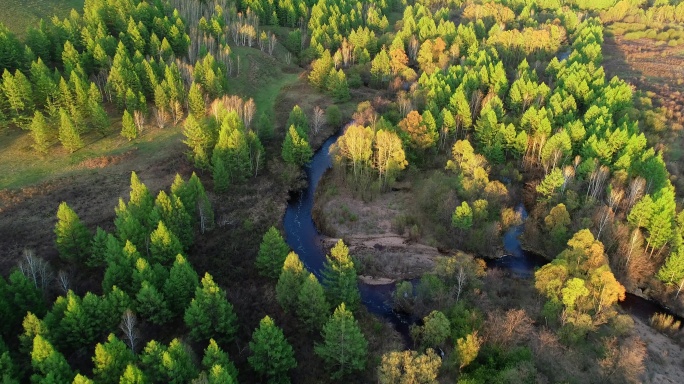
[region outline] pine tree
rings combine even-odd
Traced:
[[[220,348],[214,339],[210,339],[209,344],[204,351],[204,355],[201,362],[205,370],[210,371],[213,367],[218,366],[222,367],[222,370],[229,374],[232,380],[237,383],[237,378],[238,372],[234,365],[230,360],[227,353]]]
[[[208,169],[210,164],[209,157],[212,140],[211,134],[193,115],[189,115],[184,123],[183,129],[183,133],[186,138],[183,142],[189,147],[192,152],[192,158],[195,166],[202,169]]]
[[[325,50],[322,54],[320,58],[316,60],[312,63],[312,69],[309,75],[309,81],[316,87],[320,89],[325,89],[330,71],[334,66],[330,52],[331,51]]]
[[[92,359],[94,365],[93,372],[94,377],[101,383],[110,384],[117,384],[121,375],[123,375],[126,369],[134,360],[135,356],[125,343],[117,338],[114,334],[110,333],[105,344],[98,343],[95,348],[95,353]]]
[[[371,63],[371,68],[370,72],[373,84],[375,87],[380,88],[387,85],[390,79],[391,71],[390,58],[387,53],[386,49],[382,49],[374,58]]]
[[[170,319],[171,313],[169,310],[165,299],[161,292],[159,292],[155,286],[146,281],[142,281],[142,286],[136,296],[136,312],[152,323],[158,325],[162,325]]]
[[[227,169],[225,164],[218,152],[214,152],[214,154],[212,157],[212,177],[214,181],[214,190],[218,193],[222,193],[227,191],[230,183],[230,176]]]
[[[283,268],[283,264],[290,250],[285,241],[275,227],[270,227],[268,231],[264,234],[255,263],[255,264],[261,275],[275,279],[279,276]]]
[[[48,148],[51,146],[52,140],[52,136],[51,131],[46,121],[44,116],[41,112],[36,110],[35,112],[29,128],[32,136],[34,140],[34,144],[33,146],[36,151],[43,154],[47,153]]]
[[[80,136],[80,134],[73,123],[67,111],[61,108],[59,112],[60,113],[59,140],[66,150],[67,149],[71,154],[84,146],[84,144]]]
[[[290,252],[286,258],[282,268],[282,270],[276,286],[276,296],[277,300],[285,312],[295,311],[299,292],[306,276],[304,272],[304,267],[298,256],[295,252]]]
[[[227,301],[225,292],[214,282],[212,276],[207,272],[201,282],[201,286],[195,290],[195,295],[185,313],[184,319],[186,324],[190,330],[190,337],[195,340],[206,340],[213,338],[224,342],[228,342],[232,340],[237,329],[237,317],[233,310],[233,306]]]
[[[31,353],[31,363],[35,373],[31,377],[31,382],[44,383],[68,383],[72,381],[74,375],[69,365],[63,355],[52,346],[51,343],[38,334],[33,341],[33,347]]]
[[[169,308],[173,315],[183,313],[190,303],[194,293],[199,285],[199,279],[197,273],[183,256],[178,254],[170,270],[168,278],[164,284],[164,294],[167,299]]]
[[[192,220],[180,199],[176,196],[168,195],[162,189],[155,200],[154,207],[149,217],[156,222],[163,221],[168,230],[177,237],[184,249],[188,249],[193,244],[194,238],[194,229],[192,224]]]
[[[107,133],[110,125],[110,121],[109,117],[100,102],[90,101],[89,111],[91,118],[91,123],[96,132],[97,132],[104,137]]]
[[[324,281],[329,302],[335,307],[344,302],[348,308],[353,311],[357,309],[360,303],[360,294],[358,288],[356,271],[347,246],[340,239],[335,246],[331,249],[330,254],[326,256],[327,262],[323,271]]]
[[[314,351],[326,363],[326,368],[331,374],[332,380],[339,380],[355,372],[364,370],[366,365],[368,353],[368,343],[361,331],[360,328],[351,311],[347,310],[343,302],[334,312],[322,330],[323,344],[316,343]]]
[[[148,235],[148,231],[141,221],[135,216],[136,209],[134,206],[128,207],[120,198],[118,207],[115,208],[116,216],[114,221],[117,236],[121,242],[129,241],[137,248],[146,249]]]
[[[260,326],[252,333],[252,340],[249,344],[251,353],[248,360],[253,369],[259,374],[266,377],[268,383],[287,383],[291,380],[287,377],[287,372],[297,366],[292,347],[287,341],[281,329],[275,325],[272,319],[268,315],[260,321]]]
[[[182,253],[183,249],[181,244],[177,237],[173,233],[168,230],[163,221],[159,221],[157,229],[150,234],[150,251],[151,261],[157,262],[163,265],[169,265],[175,259],[178,254]]]
[[[205,102],[204,95],[201,88],[199,84],[193,82],[190,88],[188,96],[188,105],[189,113],[193,115],[197,119],[202,119],[205,115],[206,107]]]
[[[294,125],[291,125],[285,138],[282,149],[282,156],[284,161],[290,164],[301,166],[307,163],[313,155],[313,152],[307,140],[298,133]]]
[[[66,202],[62,202],[59,206],[57,213],[57,217],[58,221],[55,227],[56,241],[56,245],[61,257],[65,260],[74,262],[84,260],[89,251],[91,236],[86,227],[81,221],[75,212],[68,206]]]
[[[295,105],[289,115],[286,126],[294,126],[298,133],[302,136],[306,136],[309,131],[309,123],[308,119],[306,115],[299,105]]]
[[[122,375],[120,376],[119,380],[119,384],[144,384],[149,383],[147,376],[137,366],[133,364],[128,364]]]
[[[302,285],[297,299],[296,312],[299,319],[309,331],[318,331],[322,328],[330,314],[330,307],[326,299],[324,289],[315,276],[311,272]]]
[[[108,242],[108,249],[107,266],[102,283],[103,292],[110,292],[114,286],[122,287],[122,289],[126,289],[128,294],[135,294],[129,290],[133,285],[132,278],[136,260],[141,257],[135,246],[131,242],[127,240],[123,248],[117,243]]]
[[[349,87],[345,73],[342,69],[336,71],[333,67],[328,75],[327,84],[327,88],[337,103],[338,102],[344,102],[350,99]]]
[[[86,263],[90,267],[98,267],[106,265],[106,259],[107,243],[111,236],[116,242],[116,239],[112,235],[108,233],[98,226],[95,234],[91,241],[90,246],[90,255]]]
[[[2,76],[2,90],[12,115],[14,122],[20,125],[23,117],[29,116],[33,111],[33,92],[29,81],[22,72],[17,69],[13,76],[6,67]]]
[[[122,122],[122,126],[121,135],[130,141],[138,137],[138,131],[132,116],[127,109],[123,112]]]

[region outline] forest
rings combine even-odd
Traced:
[[[69,10],[49,0],[44,11],[61,15],[0,24],[0,323],[0,374],[3,383],[448,383],[613,383],[676,382],[683,377],[681,320],[684,313],[684,179],[680,169],[683,121],[680,100],[684,78],[672,60],[684,59],[684,3],[675,0],[113,0],[68,1]],[[636,52],[658,52],[653,60],[676,74],[671,84],[638,68]]]

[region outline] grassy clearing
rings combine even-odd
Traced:
[[[162,130],[155,128],[148,127],[138,139],[129,142],[119,135],[118,127],[113,127],[111,133],[104,138],[96,134],[84,136],[85,147],[71,154],[66,151],[58,144],[52,146],[47,155],[40,155],[31,148],[32,139],[28,133],[14,128],[0,132],[0,189],[9,188],[18,188],[37,183],[45,179],[70,175],[102,167],[121,161],[125,153],[136,151],[147,159],[151,157],[162,156],[166,154],[165,148],[176,147],[173,143],[177,143],[181,138],[180,127],[170,127]]]
[[[279,43],[272,57],[258,49],[242,47],[233,47],[233,53],[239,57],[239,74],[229,80],[229,93],[253,98],[260,112],[273,113],[276,99],[281,89],[297,81],[302,69],[293,64],[286,64],[285,59],[286,51]],[[237,66],[237,58],[235,61]]]
[[[0,21],[9,28],[9,30],[21,37],[24,35],[28,26],[36,25],[41,18],[47,20],[51,19],[53,15],[62,18],[67,17],[72,9],[83,10],[84,0],[2,0],[2,11],[0,11]]]

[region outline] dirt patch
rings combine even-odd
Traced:
[[[331,236],[323,238],[324,246],[331,247],[341,237],[349,247],[351,254],[355,257],[362,280],[371,284],[386,284],[395,279],[415,278],[432,269],[441,254],[437,248],[412,241],[406,236],[397,233],[393,224],[394,219],[404,211],[412,196],[409,192],[403,191],[386,192],[369,201],[364,201],[353,196],[349,190],[338,190],[337,186],[331,184],[332,174],[326,174],[320,188],[324,191],[318,194],[316,202],[317,222],[324,221],[324,233]]]
[[[636,317],[633,317],[635,322],[634,332],[646,343],[648,355],[645,361],[646,372],[644,374],[644,382],[656,384],[670,384],[681,383],[684,376],[684,349],[671,339],[655,330]]]
[[[120,155],[108,156],[102,156],[85,160],[79,164],[80,167],[88,169],[100,169],[109,166],[113,165],[118,164],[131,154],[130,150],[129,152]]]

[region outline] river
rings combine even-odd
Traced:
[[[284,218],[283,224],[285,231],[287,244],[296,252],[307,269],[316,275],[319,280],[323,280],[322,273],[326,257],[321,242],[320,234],[313,221],[312,214],[316,189],[322,176],[333,165],[329,152],[330,147],[338,138],[343,130],[339,132],[328,139],[316,152],[311,161],[305,168],[308,184],[306,188],[291,195]],[[525,225],[521,224],[509,229],[503,236],[505,254],[502,258],[486,260],[489,268],[500,268],[519,278],[526,279],[532,278],[536,269],[549,262],[544,258],[522,249],[519,239]],[[410,346],[409,326],[417,320],[409,315],[394,311],[390,301],[395,284],[371,285],[359,282],[359,288],[362,302],[370,312],[390,322]],[[620,303],[623,309],[646,322],[656,312],[673,313],[657,303],[628,293],[626,300]],[[524,220],[528,215],[521,203],[517,208]]]

